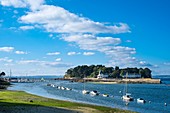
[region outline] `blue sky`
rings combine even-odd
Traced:
[[[170,74],[170,52],[169,54],[170,47],[169,43],[170,31],[169,27],[170,25],[170,0],[148,0],[150,1],[142,0],[0,0],[0,71],[5,71],[8,75],[10,68],[14,75],[63,75],[67,69],[79,65],[102,64],[108,66],[118,66],[122,68],[127,67],[140,67],[144,68],[147,67],[151,69],[153,74]]]

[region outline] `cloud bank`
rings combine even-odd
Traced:
[[[52,33],[61,34],[61,39],[67,42],[72,43],[77,45],[80,49],[89,51],[90,52],[84,52],[83,55],[95,55],[94,51],[101,52],[110,58],[108,62],[109,65],[114,66],[116,65],[121,66],[132,66],[136,65],[143,66],[150,65],[144,61],[140,61],[136,59],[133,55],[136,54],[136,49],[134,48],[124,46],[120,46],[121,42],[121,39],[110,36],[100,36],[100,34],[108,34],[106,35],[112,34],[110,35],[125,33],[131,33],[130,28],[127,23],[119,22],[115,24],[105,24],[101,22],[96,22],[88,18],[77,15],[63,8],[58,6],[50,5],[46,4],[45,0],[0,0],[0,5],[5,6],[17,8],[24,8],[28,9],[25,14],[21,16],[18,18],[18,22],[22,25],[19,29],[26,30],[34,29],[36,28],[41,29],[51,34]],[[36,60],[30,60],[32,61],[28,61],[20,62],[21,63],[39,63],[53,67],[60,65],[61,66],[67,66],[64,64],[62,64],[58,62],[52,62],[54,63],[46,62],[40,62]],[[9,52],[13,51],[14,48],[10,47],[5,47],[7,48],[0,48],[0,51]],[[68,52],[67,56],[68,55],[77,55],[81,53],[72,52]],[[53,52],[55,53],[47,53],[47,55],[58,55],[61,53],[57,52]],[[17,53],[19,54],[23,53],[18,51]],[[60,61],[60,59],[56,59],[56,61]],[[131,40],[126,41],[131,43]]]

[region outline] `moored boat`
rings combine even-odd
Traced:
[[[62,90],[66,90],[66,88],[62,86],[61,88]]]
[[[145,99],[139,98],[137,100],[138,103],[145,103],[147,101],[143,100]]]
[[[88,94],[91,93],[87,90],[83,90],[82,93],[84,94]]]
[[[103,97],[109,97],[109,95],[107,94],[103,94]]]
[[[125,101],[133,101],[133,96],[132,98],[130,93],[126,93],[128,92],[127,85],[127,81],[126,79],[125,90],[125,95],[122,96],[122,99]],[[126,73],[126,78],[127,80],[128,73]]]
[[[94,96],[95,96],[100,94],[95,90],[91,91],[90,90],[90,94]]]
[[[131,94],[126,93],[126,94],[122,96],[122,99],[125,101],[133,101],[133,97],[131,97]]]
[[[66,90],[73,90],[71,88],[67,88],[66,86]]]

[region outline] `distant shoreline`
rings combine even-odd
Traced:
[[[119,84],[124,83],[128,82],[126,83],[139,84],[161,84],[161,80],[159,79],[144,78],[127,79],[108,79],[102,78],[104,79],[90,78],[83,78],[85,79],[79,78],[57,78],[54,80],[67,80],[73,82],[91,82],[105,84],[103,83],[110,84]]]

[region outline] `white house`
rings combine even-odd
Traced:
[[[105,75],[101,73],[101,70],[100,70],[98,75],[97,76],[98,79],[104,78],[108,78],[108,75]]]

